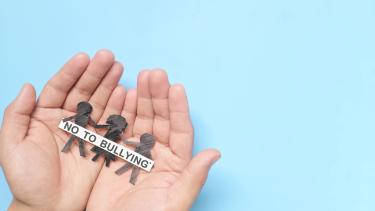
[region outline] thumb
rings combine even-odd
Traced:
[[[30,84],[25,84],[22,88],[19,94],[15,100],[7,107],[4,113],[4,117],[1,132],[2,138],[4,142],[21,141],[25,136],[29,128],[30,116],[34,109],[36,102],[36,95],[34,87]]]
[[[178,197],[176,205],[178,205],[180,210],[189,210],[198,195],[206,180],[211,167],[221,156],[219,151],[214,149],[207,149],[197,154],[190,162],[187,167],[183,172],[180,180],[176,185],[176,192],[175,196]]]

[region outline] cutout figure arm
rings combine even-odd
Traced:
[[[69,121],[75,118],[77,116],[75,115],[73,116],[71,116],[63,119],[62,121],[64,122]]]
[[[94,120],[93,121],[91,117],[89,117],[89,124],[93,126],[95,128],[107,128],[111,125],[106,124],[102,125],[96,124]]]
[[[137,142],[132,141],[124,140],[125,145],[129,145],[130,146],[135,147],[139,146],[139,143]]]

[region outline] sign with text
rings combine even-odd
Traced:
[[[110,140],[93,132],[82,127],[70,121],[61,121],[59,124],[59,128],[75,136],[107,151],[126,161],[143,169],[149,172],[154,164],[154,161],[117,143]]]

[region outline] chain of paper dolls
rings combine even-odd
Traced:
[[[70,121],[74,120],[74,123],[82,127],[87,127],[85,126],[90,125],[96,128],[103,128],[107,129],[104,137],[112,141],[117,142],[120,140],[121,135],[126,129],[128,124],[123,116],[119,115],[111,115],[106,119],[106,124],[100,125],[96,123],[90,116],[93,110],[92,106],[87,102],[80,102],[77,106],[77,111],[76,115],[69,117],[63,119],[63,121]],[[135,147],[135,152],[136,152],[152,160],[151,150],[155,144],[154,138],[151,134],[145,133],[140,136],[140,142],[124,141],[125,145]],[[95,154],[91,161],[96,161],[100,156],[104,157],[106,167],[109,167],[111,161],[115,161],[117,156],[97,146],[93,146],[90,150],[95,153]],[[134,185],[135,185],[138,176],[140,171],[140,168],[130,163],[126,163],[121,167],[114,172],[118,175],[120,175],[132,168],[132,171],[129,182]],[[85,148],[84,150],[85,141],[82,139],[72,134],[63,148],[61,152],[68,152],[74,140],[78,140],[79,150],[80,156],[85,157]]]

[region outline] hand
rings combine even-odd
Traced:
[[[108,167],[103,167],[99,175],[89,199],[87,210],[188,210],[199,193],[206,179],[211,165],[220,158],[220,153],[216,150],[211,149],[201,152],[192,159],[193,135],[193,129],[189,115],[187,98],[182,84],[170,86],[165,72],[160,70],[141,72],[138,77],[137,91],[130,89],[124,97],[118,98],[118,102],[122,101],[124,105],[120,103],[111,109],[111,113],[124,115],[129,124],[122,139],[138,139],[142,133],[152,133],[156,139],[156,143],[152,151],[152,156],[155,162],[154,167],[150,173],[141,170],[135,186],[129,183],[131,169],[120,176],[113,173],[126,162],[119,159]],[[101,122],[105,121],[104,117]]]
[[[58,128],[58,124],[61,119],[75,114],[76,106],[80,101],[89,101],[93,106],[92,118],[96,121],[101,117],[106,105],[110,106],[119,95],[123,95],[126,91],[121,87],[116,87],[123,71],[121,64],[114,61],[114,56],[106,50],[100,50],[91,61],[86,54],[78,54],[65,64],[61,70],[48,82],[41,93],[37,102],[34,88],[29,84],[25,85],[16,99],[6,109],[0,135],[0,161],[14,198],[9,210],[17,209],[26,210],[84,210],[91,190],[100,171],[102,165],[89,161],[92,154],[87,148],[92,147],[86,143],[87,158],[80,157],[77,145],[72,147],[68,153],[60,152],[70,136]]]

